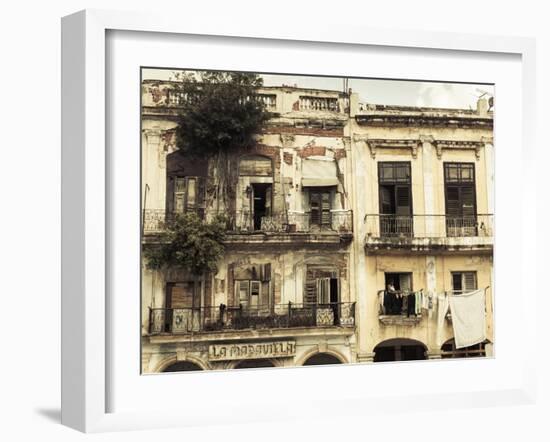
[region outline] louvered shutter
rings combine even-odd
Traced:
[[[477,277],[476,272],[465,272],[464,274],[463,272],[464,284],[464,290],[468,292],[468,291],[472,291],[477,289]]]
[[[460,190],[461,190],[461,209],[463,217],[470,217],[475,215],[475,197],[474,186],[462,186]]]
[[[203,177],[198,177],[197,180],[198,187],[197,192],[197,206],[202,209],[206,208],[205,207],[206,195],[206,179]]]
[[[311,219],[311,223],[319,225],[320,224],[321,216],[321,207],[320,194],[318,193],[312,193],[314,192],[310,193],[310,203]]]
[[[178,309],[183,308],[190,308],[194,307],[195,293],[194,282],[184,282],[182,283],[177,283],[172,285],[170,289],[171,290],[170,297],[170,308]]]
[[[446,214],[453,217],[459,217],[461,213],[460,202],[460,194],[459,187],[455,186],[447,186],[446,193]]]
[[[409,186],[396,186],[396,215],[410,215],[411,213],[410,194],[410,190]]]
[[[317,278],[317,302],[320,304],[328,304],[330,301],[329,294],[330,296],[330,278]]]
[[[321,224],[324,225],[330,225],[330,193],[326,192],[325,192],[321,194]]]
[[[174,182],[174,213],[183,213],[185,205],[185,177],[175,177]]]

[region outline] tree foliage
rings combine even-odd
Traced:
[[[262,78],[255,74],[234,72],[202,71],[177,75],[176,89],[181,99],[176,138],[177,146],[186,154],[193,156],[211,156],[222,153],[229,153],[237,149],[247,149],[255,144],[255,135],[259,133],[263,124],[269,117],[264,104],[258,97],[256,90],[264,84]]]
[[[184,213],[176,216],[174,222],[169,225],[165,233],[163,233],[158,244],[148,247],[144,251],[150,269],[161,269],[171,267],[183,268],[195,275],[202,275],[209,272],[217,272],[217,263],[224,251],[223,239],[226,228],[226,220],[220,216],[216,218],[210,223],[206,223],[194,213]]]

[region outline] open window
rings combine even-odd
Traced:
[[[379,192],[380,230],[381,236],[413,236],[412,200],[411,177],[410,162],[379,162],[378,167]]]
[[[319,268],[308,266],[306,276],[306,280],[304,298],[304,304],[335,304],[339,302],[339,286],[337,270],[323,268]]]
[[[259,309],[266,310],[270,310],[270,292],[271,270],[271,264],[241,265],[233,269],[235,284],[235,298],[236,306],[240,306],[244,309],[250,309],[255,310]]]
[[[416,310],[416,299],[413,300],[414,296],[412,282],[412,273],[385,273],[385,285],[382,302],[383,310],[380,312],[386,315],[400,315],[405,313],[409,316],[411,314],[415,314]]]
[[[257,155],[248,155],[240,159],[239,164],[239,180],[241,188],[246,189],[246,194],[242,199],[238,210],[242,210],[239,216],[241,220],[241,227],[245,227],[248,230],[258,231],[262,229],[262,221],[272,217],[273,179],[273,172],[272,159],[268,157]]]
[[[473,271],[469,271],[465,272],[451,272],[452,280],[452,288],[454,293],[466,293],[472,291],[477,290],[477,272]]]
[[[262,229],[262,218],[271,217],[272,185],[263,183],[253,183],[251,186],[251,199],[250,206],[252,209],[252,218],[253,230],[257,231]]]

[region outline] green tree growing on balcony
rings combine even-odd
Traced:
[[[189,73],[176,74],[175,92],[178,94],[180,107],[176,132],[176,144],[183,154],[190,157],[211,159],[211,174],[215,183],[209,197],[215,199],[218,210],[229,210],[236,183],[237,163],[237,153],[248,150],[256,145],[258,136],[264,123],[268,120],[269,116],[264,103],[259,97],[257,91],[263,84],[263,79],[256,74],[233,72],[197,71]]]
[[[187,269],[197,278],[209,272],[217,272],[217,263],[225,251],[223,242],[226,229],[226,219],[221,216],[216,217],[212,222],[206,223],[194,213],[186,213],[177,216],[174,221],[168,225],[167,229],[160,237],[158,242],[144,248],[144,254],[150,269],[160,270],[173,267]]]

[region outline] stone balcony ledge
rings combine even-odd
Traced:
[[[402,315],[379,315],[379,320],[383,325],[392,326],[390,325],[410,326],[414,326],[420,323],[422,319],[422,315],[414,315],[410,316]]]

